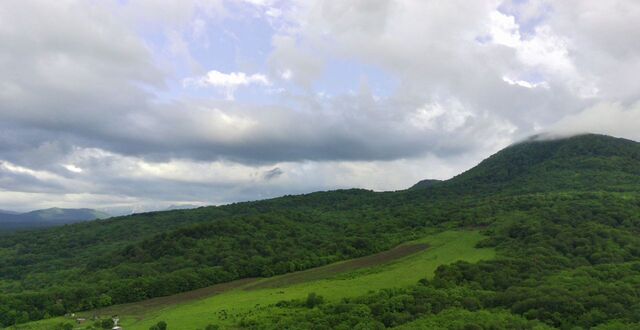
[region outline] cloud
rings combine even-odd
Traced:
[[[75,173],[82,173],[83,171],[82,169],[72,164],[62,164],[63,167],[69,171]]]
[[[263,173],[263,178],[266,180],[271,180],[277,178],[283,174],[284,172],[278,167],[277,167]]]
[[[591,0],[585,1],[576,1],[572,0],[553,2],[553,14],[548,17],[548,24],[551,29],[568,40],[568,46],[577,69],[585,76],[593,80],[598,90],[599,101],[604,100],[612,101],[633,102],[638,100],[640,85],[636,73],[640,66],[640,33],[634,23],[640,19],[640,4],[636,1],[629,1],[617,0],[605,2]]]
[[[640,98],[640,32],[634,28],[640,19],[640,4],[634,1],[447,1],[377,0],[345,1],[179,1],[89,2],[77,1],[49,2],[27,1],[4,1],[0,6],[0,129],[0,208],[39,206],[101,206],[149,209],[159,205],[217,203],[276,196],[280,194],[354,186],[375,189],[401,189],[422,178],[447,178],[514,141],[548,130],[569,132],[592,131],[638,139],[635,129]]]
[[[217,204],[274,197],[286,194],[341,188],[359,187],[378,190],[403,189],[415,183],[415,175],[436,178],[445,178],[455,174],[472,163],[477,155],[469,154],[455,158],[455,167],[432,155],[421,159],[366,162],[359,161],[311,162],[281,162],[274,165],[251,166],[230,162],[201,162],[183,159],[166,162],[145,161],[134,157],[124,156],[98,149],[75,149],[72,154],[66,156],[64,160],[84,169],[82,174],[67,177],[48,171],[21,168],[19,178],[15,172],[11,183],[0,165],[0,208],[23,210],[52,207],[90,207],[103,209],[116,214],[138,211],[163,209],[174,204]],[[396,173],[393,175],[381,175],[381,173]]]
[[[640,102],[629,106],[625,106],[619,103],[599,103],[576,114],[568,116],[562,119],[549,128],[549,132],[567,135],[586,133],[597,133],[616,136],[640,141],[640,131],[639,127],[640,121]]]
[[[404,85],[399,94],[381,100],[367,90],[328,97],[319,97],[315,94],[296,94],[288,89],[274,105],[251,105],[236,101],[195,100],[178,98],[166,103],[155,100],[164,79],[144,42],[118,24],[101,8],[70,2],[70,9],[54,8],[50,11],[59,17],[55,21],[44,19],[31,23],[42,26],[33,34],[39,37],[20,43],[18,30],[6,29],[5,38],[9,47],[9,63],[0,64],[11,75],[2,76],[2,83],[12,86],[3,98],[0,108],[3,121],[13,128],[13,135],[22,137],[6,148],[16,150],[33,149],[52,141],[63,147],[100,148],[125,155],[153,159],[191,158],[202,161],[226,159],[244,163],[264,163],[282,161],[387,160],[435,153],[441,156],[494,144],[507,126],[502,118],[485,114],[476,101],[449,94],[437,95],[409,90],[406,86],[424,86],[424,79],[415,80],[413,67],[411,77],[403,77]],[[397,42],[388,39],[387,34],[395,35],[407,22],[412,28],[415,23],[402,15],[413,15],[414,9],[399,11],[392,6],[359,4],[364,11],[355,13],[349,8],[334,8],[328,3],[321,7],[322,12],[329,14],[346,10],[335,27],[353,23],[358,27],[354,33],[380,45],[371,53],[353,54],[373,60],[393,48]],[[264,60],[277,67],[281,63],[292,80],[309,88],[324,66],[323,56],[332,54],[327,48],[314,55],[314,37],[302,31],[298,37],[306,41],[297,44],[293,36],[273,36],[274,51]],[[272,83],[264,74],[247,74],[241,71],[226,73],[214,70],[190,82],[224,89],[230,99],[236,88],[253,84],[266,85]],[[407,125],[408,117],[416,124],[415,114],[427,104],[438,105],[444,112],[440,118],[452,118],[427,131],[424,125]],[[44,16],[45,9],[36,6],[29,8],[28,2],[8,9],[33,13],[33,17]],[[51,56],[50,49],[38,45],[54,43],[63,34],[70,44],[58,46],[56,56]],[[409,48],[406,54],[416,69],[424,64],[420,59],[423,53]],[[29,161],[21,152],[8,152],[4,155],[16,161],[36,162],[33,156]],[[448,112],[474,116],[474,121],[456,122]],[[77,26],[70,32],[48,33],[65,27],[59,21],[72,22]],[[63,62],[51,73],[52,66],[37,67],[36,63],[46,63],[52,58]],[[435,13],[455,12],[453,7],[435,5]],[[10,20],[20,15],[10,15],[4,24],[18,27],[22,21]],[[356,41],[346,31],[335,30],[337,38],[347,33],[347,41]],[[381,28],[372,23],[378,18],[388,22]],[[334,20],[334,15],[324,15],[314,19]],[[487,136],[482,143],[470,136]],[[86,19],[85,11],[95,16],[93,20]],[[457,134],[458,140],[445,138],[450,134]],[[341,48],[346,47],[339,38],[335,42]],[[333,56],[349,53],[345,48]],[[399,68],[383,65],[394,72]],[[457,68],[446,77],[457,74]],[[26,72],[16,67],[30,68]],[[95,49],[109,49],[99,53]]]
[[[311,88],[312,84],[320,77],[325,66],[323,58],[313,51],[296,45],[296,41],[293,37],[284,35],[277,35],[272,38],[273,50],[268,60],[274,76],[280,76],[284,81],[292,80],[298,84],[306,88]]]
[[[524,80],[517,80],[507,77],[509,76],[504,76],[503,79],[506,82],[511,85],[513,85],[531,89],[534,88],[540,87],[545,88],[549,88],[549,84],[545,82],[540,82],[534,83]]]
[[[234,100],[234,93],[237,88],[243,86],[248,86],[253,84],[267,86],[271,84],[266,76],[258,73],[249,75],[243,72],[233,72],[226,74],[216,70],[212,70],[202,77],[185,79],[183,83],[186,87],[193,85],[203,87],[211,86],[224,89],[228,100]]]

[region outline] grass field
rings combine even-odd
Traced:
[[[234,325],[241,319],[246,317],[251,318],[279,311],[273,305],[279,301],[305,298],[310,291],[321,295],[328,301],[336,301],[342,298],[357,296],[376,289],[410,286],[422,278],[431,277],[438,266],[461,260],[472,262],[489,259],[495,256],[495,250],[474,248],[475,244],[484,237],[477,231],[449,231],[431,235],[419,240],[407,243],[400,247],[375,256],[356,259],[301,272],[264,279],[248,279],[211,287],[184,294],[154,299],[144,302],[115,306],[98,312],[103,315],[118,314],[122,320],[121,324],[126,330],[146,329],[161,320],[166,321],[171,329],[202,329],[208,324],[216,324],[225,328]],[[49,329],[52,325],[69,320],[64,318],[56,318],[19,326],[17,329]],[[89,316],[97,311],[80,313]]]

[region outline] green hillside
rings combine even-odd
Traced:
[[[455,178],[419,189],[384,193],[356,190],[333,191],[223,206],[142,214],[1,237],[0,243],[0,322],[6,325],[168,295],[244,278],[268,277],[307,269],[385,251],[403,242],[433,238],[434,233],[450,230],[480,230],[485,237],[474,246],[496,252],[495,258],[471,257],[476,249],[465,250],[438,262],[407,266],[392,281],[376,282],[366,280],[367,272],[355,272],[354,279],[366,284],[361,291],[311,289],[325,299],[309,301],[302,287],[317,285],[312,282],[293,285],[279,301],[260,298],[260,290],[252,293],[237,307],[251,314],[226,320],[215,314],[216,298],[154,312],[138,322],[128,319],[130,326],[143,329],[160,320],[183,324],[190,318],[187,328],[204,327],[209,323],[226,327],[307,329],[353,328],[368,329],[401,326],[419,328],[435,322],[449,328],[544,328],[630,326],[640,321],[640,143],[599,135],[585,135],[559,140],[532,140],[511,146]],[[231,300],[240,293],[233,291],[226,297]]]
[[[299,273],[294,273],[266,279],[257,279],[242,282],[229,288],[219,287],[218,294],[210,293],[210,297],[193,299],[186,295],[171,296],[167,300],[120,305],[80,314],[89,317],[95,313],[102,315],[120,315],[121,323],[126,329],[145,329],[162,320],[171,325],[177,325],[185,329],[203,328],[209,324],[231,327],[241,322],[247,323],[263,317],[277,315],[285,309],[274,306],[280,302],[295,299],[303,300],[311,293],[315,293],[328,302],[337,302],[346,297],[357,297],[368,292],[374,288],[406,287],[414,284],[424,277],[431,277],[438,266],[460,260],[475,262],[479,260],[488,260],[494,257],[494,251],[488,248],[480,249],[474,248],[475,244],[484,238],[476,231],[446,231],[411,242],[406,245],[427,243],[427,249],[397,260],[361,269],[342,272],[330,266],[317,268],[300,273],[304,279],[293,278]],[[47,329],[64,322],[69,322],[67,318],[62,317],[30,324],[24,329]]]

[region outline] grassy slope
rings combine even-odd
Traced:
[[[495,256],[494,250],[473,248],[483,237],[478,231],[449,231],[431,235],[411,243],[425,243],[429,245],[428,249],[392,263],[337,275],[332,278],[307,282],[283,288],[252,290],[237,289],[197,301],[179,304],[158,310],[147,310],[145,315],[131,315],[125,310],[113,310],[123,318],[122,324],[126,330],[146,329],[160,320],[166,321],[171,328],[190,329],[204,328],[209,323],[230,327],[243,317],[251,317],[279,312],[277,307],[266,307],[282,300],[299,299],[305,298],[308,293],[313,292],[323,296],[329,301],[337,301],[344,297],[354,297],[375,289],[409,286],[416,283],[419,279],[432,276],[434,271],[439,265],[461,260],[472,262],[489,259]],[[18,329],[44,329],[65,320],[63,317],[23,325]],[[229,317],[225,320],[218,317],[224,309]],[[272,277],[260,281],[273,281]]]

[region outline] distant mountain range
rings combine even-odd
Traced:
[[[37,210],[24,213],[4,210],[0,210],[0,231],[11,231],[23,229],[42,228],[93,220],[98,219],[102,219],[111,217],[111,215],[97,210],[84,208],[78,209],[53,208]]]
[[[177,210],[196,209],[194,208],[202,207],[202,205],[188,204],[174,204],[176,205],[171,205],[165,209],[163,210],[168,211],[173,210]]]

